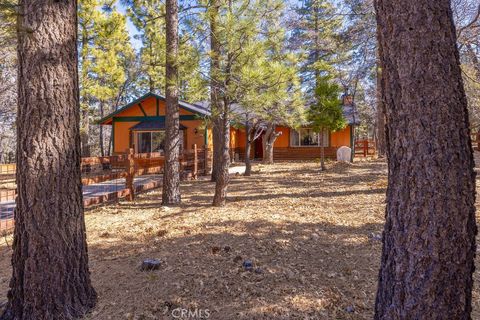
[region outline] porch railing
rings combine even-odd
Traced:
[[[134,154],[133,149],[129,149],[123,154],[105,157],[90,157],[81,159],[82,183],[84,186],[111,181],[118,183],[119,179],[125,178],[124,185],[112,192],[106,192],[97,197],[88,197],[84,199],[84,206],[86,207],[116,200],[120,198],[134,199],[136,193],[157,187],[161,185],[158,180],[135,186],[134,182],[136,177],[146,175],[155,175],[163,173],[165,157],[160,153],[148,153]],[[198,148],[194,144],[191,149],[183,151],[179,159],[181,180],[196,179],[200,175],[204,175],[209,173],[211,169],[212,158],[211,151],[207,148]],[[0,186],[0,234],[9,231],[13,228],[13,209],[11,204],[5,205],[6,202],[13,202],[16,197],[16,189],[2,189]],[[1,187],[2,177],[8,176],[10,180],[16,169],[15,164],[2,164],[0,167],[0,185]]]

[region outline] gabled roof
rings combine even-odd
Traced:
[[[153,97],[162,101],[166,101],[165,96],[156,94],[152,92],[150,92],[138,98],[126,105],[120,108],[116,111],[104,117],[97,122],[100,124],[102,124],[111,118],[133,106],[137,105],[144,100]],[[202,106],[195,104],[191,104],[187,102],[179,100],[179,107],[180,107],[200,116],[210,116],[210,111]]]

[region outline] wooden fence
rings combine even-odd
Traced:
[[[110,192],[94,197],[90,197],[84,200],[84,206],[87,207],[117,200],[121,198],[134,199],[136,193],[155,188],[161,185],[156,181],[152,181],[139,185],[135,186],[134,181],[135,177],[144,175],[161,174],[163,170],[165,158],[161,153],[149,153],[135,154],[132,149],[128,149],[124,154],[105,157],[90,157],[81,159],[82,183],[84,185],[96,184],[109,181],[125,178],[124,187],[118,191]],[[190,179],[195,179],[200,175],[208,174],[211,170],[212,156],[211,151],[206,148],[199,149],[195,144],[192,149],[186,150],[181,154],[179,159],[181,179],[185,180]],[[0,233],[4,233],[13,229],[13,208],[3,209],[0,205]],[[0,190],[0,202],[14,201],[16,196],[16,190]],[[6,165],[0,165],[1,172],[9,175],[15,173],[15,164],[10,164]]]
[[[376,149],[375,142],[370,140],[356,140],[354,150],[355,148],[355,156],[362,156],[364,157],[371,156],[375,155],[376,151]]]
[[[6,175],[15,174],[16,170],[16,164],[0,164],[0,175]]]

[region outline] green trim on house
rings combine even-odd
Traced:
[[[126,105],[120,108],[116,111],[100,119],[95,123],[101,124],[106,121],[124,111],[129,108],[138,104],[144,100],[148,98],[153,97],[157,99],[157,101],[161,100],[166,102],[166,98],[163,96],[155,94],[150,92],[137,99]],[[201,117],[209,116],[210,112],[204,108],[197,105],[188,103],[184,101],[179,100],[179,107],[195,114]]]
[[[115,126],[113,122],[112,125],[111,133],[112,137],[112,153],[115,153]]]
[[[113,117],[112,122],[132,122],[151,121],[165,121],[165,116],[130,116],[128,117]],[[200,120],[202,118],[196,115],[180,115],[180,121],[196,120]]]
[[[144,109],[141,103],[138,103],[138,105],[141,111],[144,115],[146,118],[147,114]]]

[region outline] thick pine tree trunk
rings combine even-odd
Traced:
[[[6,310],[0,318],[21,320],[56,319],[70,319],[82,316],[95,305],[96,294],[91,284],[89,271],[83,207],[80,167],[79,94],[77,72],[77,6],[75,0],[54,1],[50,0],[21,0],[19,5],[18,38],[18,70],[17,161],[18,168],[16,176],[18,194],[16,211],[12,261],[13,271]]]
[[[220,173],[220,166],[222,154],[222,126],[220,100],[220,83],[219,78],[221,49],[219,39],[217,38],[218,28],[218,23],[219,5],[216,0],[213,0],[209,9],[210,28],[211,64],[210,72],[211,100],[212,124],[212,140],[213,144],[212,169],[211,181],[217,181],[217,178]]]
[[[221,121],[222,125],[221,130],[222,137],[221,138],[221,157],[218,163],[218,174],[216,178],[215,192],[213,202],[213,206],[224,206],[226,203],[227,190],[229,182],[230,152],[229,154],[230,134],[230,124],[229,120],[228,113],[224,105],[224,111],[222,114]]]
[[[165,161],[162,194],[162,205],[173,205],[181,202],[180,187],[179,162],[180,143],[179,130],[178,84],[178,0],[166,0],[166,37],[167,41],[166,62],[166,128],[165,151]]]
[[[472,294],[472,275],[474,268],[476,224],[475,219],[475,177],[466,100],[462,79],[451,8],[449,0],[407,0],[401,1],[377,0],[375,4],[379,31],[379,41],[382,47],[383,100],[388,106],[386,111],[387,135],[387,154],[389,169],[386,216],[381,265],[375,309],[375,319],[470,319]]]

